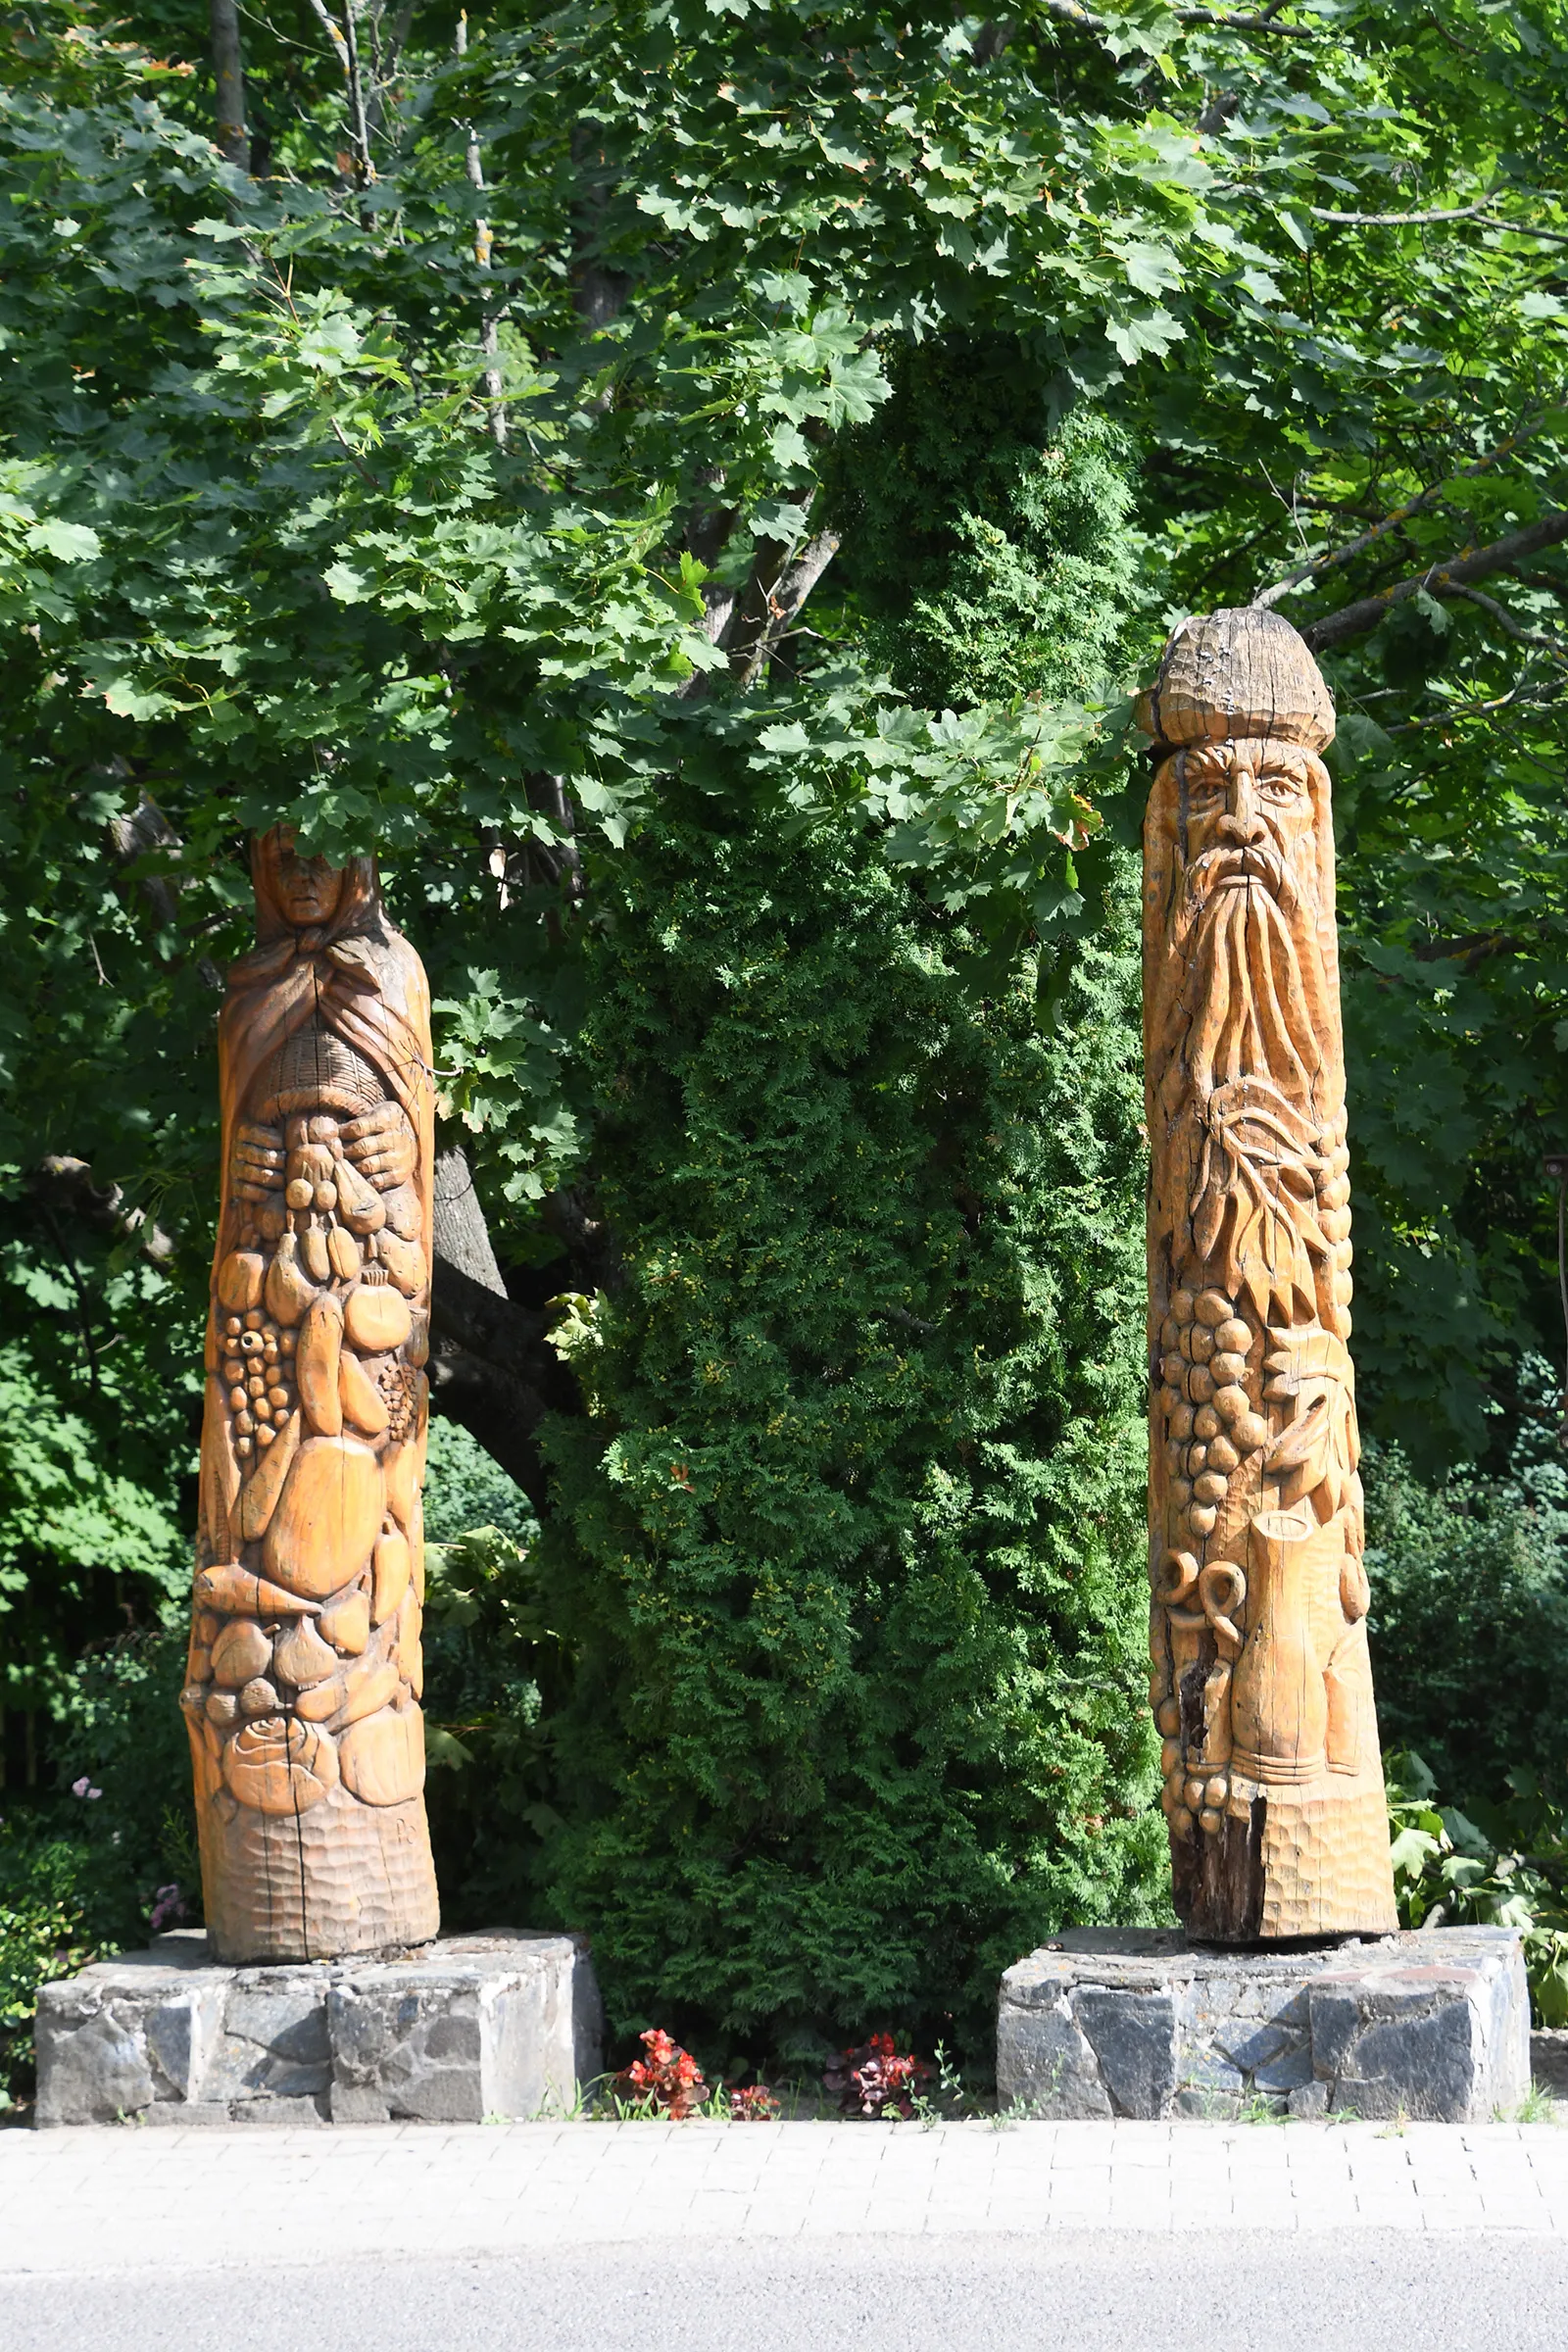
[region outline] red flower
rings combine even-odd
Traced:
[[[729,2095],[730,2120],[737,2122],[776,2120],[780,2112],[780,2102],[765,2085],[760,2083],[730,2090]]]
[[[686,2120],[708,2097],[708,2086],[697,2061],[662,2029],[651,2029],[640,2035],[648,2056],[634,2061],[614,2078],[614,2089],[623,2097],[641,2106],[656,2108],[671,2120]]]
[[[891,2034],[874,2033],[865,2044],[846,2049],[830,2062],[824,2074],[824,2089],[838,2098],[842,2113],[879,2121],[892,2113],[907,2121],[914,2113],[913,2101],[931,2076],[931,2066],[912,2054],[898,2055]]]

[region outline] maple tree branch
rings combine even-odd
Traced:
[[[1520,559],[1568,539],[1568,511],[1554,510],[1531,524],[1482,549],[1463,552],[1301,627],[1300,636],[1313,652],[1375,627],[1389,610],[1424,591],[1439,598],[1515,564]]]
[[[1305,208],[1312,219],[1332,223],[1357,225],[1420,225],[1472,219],[1483,213],[1496,199],[1490,194],[1471,205],[1454,210],[1430,210],[1414,213],[1370,213],[1340,211],[1311,206]]]
[[[1204,7],[1182,7],[1172,12],[1182,24],[1261,33],[1277,37],[1325,38],[1329,27],[1277,23],[1274,8],[1262,14],[1234,15]],[[1046,11],[1063,21],[1096,32],[1106,30],[1106,21],[1074,0],[1045,0]]]
[[[1561,662],[1568,658],[1568,643],[1550,633],[1522,627],[1506,607],[1497,600],[1470,586],[1456,585],[1448,593],[1475,605],[1493,616],[1510,638],[1522,644],[1543,649]]]
[[[753,685],[770,661],[840,546],[840,537],[832,531],[821,531],[807,541],[793,561],[787,560],[770,587],[764,587],[755,574],[753,587],[761,593],[762,606],[749,633],[732,651],[731,665],[743,688]]]
[[[1268,607],[1304,581],[1317,578],[1352,559],[1417,514],[1441,503],[1447,482],[1472,479],[1490,470],[1502,458],[1514,451],[1540,418],[1533,416],[1481,459],[1449,475],[1393,511],[1355,540],[1298,566],[1270,586],[1258,591],[1251,600],[1253,606]]]

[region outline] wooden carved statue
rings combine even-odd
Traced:
[[[1382,1770],[1365,1629],[1368,1602],[1350,1334],[1350,1221],[1329,774],[1319,756],[1334,736],[1333,703],[1301,638],[1272,611],[1250,609],[1190,619],[1172,637],[1139,714],[1158,759],[1144,832],[1144,962],[1147,1116],[1153,1163],[1150,1208],[1152,1693],[1160,1734],[1177,1906],[1193,1937],[1236,1942],[1396,1927]]]
[[[216,1952],[228,1961],[302,1960],[425,1941],[438,1930],[437,1896],[423,1804],[420,1623],[423,1585],[420,1497],[426,1431],[433,1119],[428,988],[418,957],[383,915],[371,859],[339,869],[299,856],[281,828],[256,841],[252,857],[259,947],[231,969],[219,1035],[224,1178],[208,1326],[194,1619],[183,1704],[193,1751],[206,1915]]]

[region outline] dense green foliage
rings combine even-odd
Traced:
[[[188,1590],[201,1331],[179,1290],[132,1250],[121,1252],[25,1198],[1,1215],[0,1289],[5,1320],[0,1348],[0,1713],[9,1728],[4,1769],[26,1783],[38,1716],[63,1716],[74,1707],[76,1658],[107,1630],[158,1621]]]
[[[1439,1802],[1439,1784],[1422,1756],[1396,1752],[1385,1759],[1396,1890],[1400,1924],[1413,1929],[1469,1923],[1511,1928],[1521,1933],[1535,2022],[1553,2029],[1568,2026],[1568,1820],[1561,1799],[1545,1792],[1530,1770],[1514,1767],[1489,1799],[1471,1800],[1474,1815]]]
[[[543,1539],[543,1605],[576,1662],[551,1742],[563,1827],[547,1840],[541,1870],[560,1916],[593,1918],[621,2023],[707,2021],[759,2056],[770,2034],[793,2055],[890,2016],[981,2051],[1004,1957],[1065,1920],[1140,1912],[1161,1866],[1144,1713],[1140,1085],[1129,1018],[1137,965],[1123,943],[1085,956],[1057,1035],[1041,1034],[1028,966],[1002,974],[988,1000],[963,965],[984,948],[922,912],[859,835],[813,832],[788,856],[671,825],[626,866],[616,921],[596,953],[583,1056],[597,1082],[602,1200],[627,1245],[624,1283],[563,1337],[589,1399],[589,1419],[552,1431],[562,1508]]]
[[[1436,1490],[1416,1479],[1397,1449],[1374,1449],[1368,1457],[1368,1569],[1373,1588],[1372,1638],[1380,1716],[1390,1746],[1418,1748],[1453,1799],[1464,1806],[1502,1791],[1509,1769],[1527,1763],[1568,1792],[1568,1480],[1556,1443],[1554,1379],[1545,1362],[1527,1358],[1525,1409],[1506,1475],[1487,1478],[1461,1469]]]
[[[1038,1927],[1157,1901],[1156,1839],[1139,1813],[1136,1049],[1127,943],[1139,773],[1124,745],[1125,694],[1175,615],[1300,575],[1281,609],[1332,627],[1343,606],[1425,578],[1325,653],[1343,714],[1337,768],[1364,1416],[1430,1483],[1385,1454],[1380,1671],[1399,1736],[1433,1746],[1423,1692],[1443,1694],[1446,1775],[1490,1774],[1550,1719],[1558,1498],[1476,1483],[1429,1491],[1458,1454],[1503,1475],[1520,1417],[1522,1362],[1552,1317],[1551,1199],[1539,1173],[1563,1132],[1562,544],[1551,539],[1461,594],[1442,564],[1568,505],[1563,356],[1562,0],[1226,12],[501,3],[451,55],[452,21],[416,9],[404,58],[375,67],[390,22],[358,9],[373,84],[362,141],[334,55],[306,13],[241,18],[254,134],[248,157],[214,149],[207,9],[158,0],[113,26],[93,9],[6,19],[0,64],[0,1162],[5,1170],[0,1676],[14,1782],[77,1777],[78,1734],[131,1739],[190,1524],[192,1326],[215,1196],[214,964],[246,943],[245,829],[282,816],[333,852],[378,842],[396,915],[427,958],[450,1134],[463,1133],[514,1291],[532,1304],[580,1291],[555,1333],[583,1408],[542,1432],[544,1523],[524,1564],[518,1523],[444,1552],[431,1588],[432,1782],[454,1913],[567,1911],[600,1935],[617,2017],[652,2015],[758,2051],[883,2023],[890,2008],[977,2031],[979,1987]],[[142,1825],[114,1850],[136,1902],[177,1873],[151,1773]],[[834,533],[840,544],[807,603],[765,619],[765,594]],[[101,1211],[33,1179],[52,1152],[123,1191]],[[608,1235],[594,1270],[561,1257],[565,1197]],[[43,1862],[34,1946],[64,1932]],[[1472,1702],[1490,1673],[1510,1686],[1494,1729]]]

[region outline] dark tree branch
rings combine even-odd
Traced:
[[[461,1268],[438,1249],[434,1260],[432,1330],[493,1367],[532,1379],[539,1371],[538,1348],[549,1328],[549,1317],[514,1303],[503,1288],[499,1293]]]
[[[122,1188],[116,1182],[103,1187],[95,1183],[90,1164],[73,1155],[49,1155],[29,1174],[28,1185],[57,1237],[56,1212],[75,1217],[117,1240],[134,1238],[142,1254],[160,1269],[171,1263],[174,1254],[174,1242],[141,1207],[126,1208]]]
[[[1500,460],[1514,451],[1530,434],[1536,419],[1529,418],[1478,461],[1448,475],[1385,515],[1354,541],[1298,566],[1274,584],[1257,592],[1251,601],[1254,606],[1269,607],[1297,587],[1309,580],[1323,577],[1401,527],[1412,516],[1440,503],[1449,482],[1473,479],[1491,470]]]
[[[147,855],[160,850],[176,856],[184,844],[144,788],[132,812],[111,818],[108,826],[113,853],[122,867],[130,867]],[[159,924],[173,928],[177,915],[176,885],[161,874],[143,873],[135,886]],[[221,991],[224,978],[210,957],[203,956],[197,958],[197,969],[206,986]]]
[[[838,534],[824,530],[808,541],[793,562],[772,544],[760,550],[743,612],[741,629],[731,643],[731,667],[743,689],[754,685],[780,645],[841,544]],[[769,570],[776,572],[770,585],[764,583]]]
[[[1473,604],[1490,614],[1510,638],[1519,643],[1546,651],[1560,662],[1568,656],[1568,643],[1551,633],[1523,627],[1503,604],[1479,590],[1462,585],[1451,587],[1449,594]]]
[[[210,22],[216,90],[216,142],[227,163],[247,172],[250,166],[250,141],[246,122],[242,51],[235,0],[210,0]]]
[[[1437,599],[1511,566],[1524,558],[1568,539],[1568,513],[1559,509],[1486,548],[1461,554],[1301,627],[1300,635],[1313,652],[1374,628],[1392,607],[1425,591]]]
[[[1494,956],[1522,954],[1540,946],[1540,941],[1526,941],[1502,932],[1427,939],[1411,948],[1412,959],[1422,962],[1431,962],[1452,958],[1462,958],[1467,972]]]
[[[1250,31],[1271,36],[1308,39],[1326,37],[1329,27],[1280,24],[1273,9],[1261,14],[1232,15],[1202,7],[1184,7],[1172,12],[1181,23],[1234,30]],[[1048,12],[1062,21],[1098,33],[1107,29],[1106,21],[1073,0],[1044,0]]]

